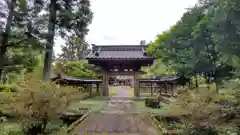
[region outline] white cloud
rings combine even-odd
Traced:
[[[135,45],[140,43],[140,40],[146,40],[147,42],[155,39],[157,34],[159,34],[165,30],[167,30],[170,26],[175,24],[181,17],[188,7],[193,6],[198,0],[94,0],[91,7],[94,13],[93,23],[89,27],[90,31],[86,38],[87,42],[91,44],[102,45],[114,45],[129,44]],[[65,43],[61,40],[57,40],[55,48],[56,52],[60,52],[60,48],[59,41]]]

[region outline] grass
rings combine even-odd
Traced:
[[[8,132],[17,132],[21,131],[21,127],[20,126],[16,121],[17,120],[13,121],[9,121],[0,123],[0,135],[9,135],[10,133]]]
[[[134,102],[134,103],[136,107],[137,112],[146,113],[147,114],[151,114],[164,115],[165,113],[165,107],[163,106],[160,108],[154,108],[146,107],[145,104],[145,100],[137,100],[135,101]]]
[[[83,100],[73,103],[68,107],[67,112],[82,113],[80,109],[81,108],[85,108],[90,109],[91,113],[92,112],[100,111],[105,105],[106,104],[106,100],[90,99],[85,99],[87,100]]]

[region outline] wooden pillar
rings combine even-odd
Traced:
[[[164,89],[166,97],[167,95],[167,91],[168,87],[166,86],[168,86],[166,82],[164,82]]]
[[[173,97],[175,93],[174,92],[174,91],[176,87],[176,82],[174,80],[172,87],[172,95]]]
[[[150,85],[151,89],[151,97],[153,94],[153,86],[151,81]]]
[[[84,85],[84,92],[87,92],[88,85],[86,85],[88,84]]]
[[[96,84],[96,92],[99,93],[99,84]]]
[[[135,97],[139,97],[140,95],[139,82],[137,79],[137,74],[138,73],[134,72],[134,93]]]
[[[108,73],[106,72],[104,72],[103,77],[103,96],[109,96],[108,83]]]
[[[174,86],[174,83],[171,83],[171,96],[174,96],[174,88],[173,90]]]
[[[92,95],[92,84],[89,84],[89,92],[91,98]]]

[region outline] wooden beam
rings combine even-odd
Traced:
[[[122,75],[129,75],[134,76],[134,74],[143,74],[143,72],[139,72],[138,70],[138,72],[130,71],[119,71],[113,72],[115,71],[109,71],[108,74],[109,76]]]

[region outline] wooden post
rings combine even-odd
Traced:
[[[89,84],[89,92],[91,98],[92,95],[92,84]]]
[[[151,92],[151,97],[153,94],[153,90],[152,81],[150,84]]]
[[[102,96],[105,96],[106,82],[106,74],[104,72],[103,77],[103,81],[102,92]]]
[[[96,84],[96,92],[99,93],[99,84]]]
[[[108,88],[109,84],[109,76],[108,75],[110,74],[106,73],[106,92],[105,92],[107,97],[108,95],[109,97],[109,86]]]
[[[88,85],[86,85],[88,84],[84,85],[84,92],[87,92]]]
[[[103,79],[103,96],[109,96],[108,85],[108,73],[106,72],[104,72]]]
[[[162,93],[162,84],[161,83],[157,83],[158,88],[159,92],[158,90],[160,96]]]
[[[167,96],[167,92],[168,86],[166,82],[164,82],[165,95],[166,96]]]
[[[135,97],[139,97],[140,96],[140,92],[139,85],[140,85],[138,80],[137,79],[137,75],[135,71],[134,73],[134,93]]]

